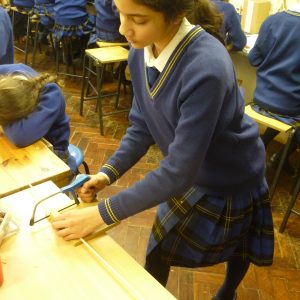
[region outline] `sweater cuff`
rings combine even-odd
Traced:
[[[107,175],[109,179],[110,184],[111,184],[117,180],[120,176],[120,175],[117,169],[116,168],[109,164],[104,164],[100,170],[99,172],[101,172]]]
[[[104,198],[106,199],[102,199],[98,204],[98,209],[101,216],[104,222],[109,225],[115,223],[119,222],[120,220],[118,215],[119,207],[116,201],[112,201],[112,203],[111,203],[109,198]]]

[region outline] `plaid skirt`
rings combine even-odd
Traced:
[[[165,236],[161,236],[159,241],[163,260],[168,264],[173,266],[192,267],[199,267],[212,265],[227,261],[232,257],[238,256],[260,266],[272,265],[274,246],[274,238],[272,214],[267,184],[265,179],[257,188],[250,192],[224,197],[205,195],[199,200],[195,204],[176,224],[170,231],[165,233]],[[162,216],[157,215],[153,228],[152,237],[160,237],[157,233],[158,228],[157,223],[161,224]]]
[[[95,17],[90,15],[89,15],[83,23],[76,25],[63,25],[55,23],[54,27],[53,28],[53,33],[56,40],[60,40],[62,37],[67,36],[69,37],[74,36],[82,36],[95,33]]]
[[[45,4],[35,5],[33,12],[34,13],[38,15],[40,19],[40,22],[42,25],[52,27],[54,24],[54,4],[52,4],[48,3],[50,4]]]

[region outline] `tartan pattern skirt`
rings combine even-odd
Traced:
[[[253,263],[260,266],[267,266],[272,264],[274,247],[274,238],[272,214],[267,184],[265,179],[257,188],[250,192],[240,194],[227,197],[205,195],[188,211],[186,215],[177,222],[175,226],[163,236],[158,232],[160,228],[163,229],[162,223],[163,217],[157,214],[153,227],[151,237],[160,243],[162,259],[169,265],[187,267],[199,267],[212,265],[227,261],[232,257],[240,257]]]
[[[71,37],[72,36],[78,36],[78,37],[86,35],[95,33],[95,17],[89,15],[83,23],[76,25],[64,25],[56,23],[54,24],[53,31],[54,36],[56,40],[60,40],[65,36]]]
[[[280,114],[276,114],[264,109],[258,105],[254,103],[251,104],[251,105],[254,110],[258,113],[271,118],[275,119],[284,123],[292,126],[295,128],[297,128],[296,134],[295,135],[298,142],[300,142],[300,130],[299,132],[300,124],[300,116],[289,116]]]

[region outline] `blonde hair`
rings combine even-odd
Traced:
[[[46,73],[40,75],[36,77],[29,77],[20,73],[12,73],[14,74],[0,75],[0,125],[7,125],[25,117],[29,114],[35,110],[38,104],[40,95],[43,88],[46,83],[55,82],[56,77]]]

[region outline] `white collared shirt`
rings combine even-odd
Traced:
[[[177,46],[181,41],[187,34],[195,25],[190,24],[188,20],[184,17],[178,31],[169,43],[162,51],[156,59],[154,56],[152,50],[152,45],[150,45],[144,48],[144,57],[146,66],[150,67],[154,67],[161,72],[164,68],[168,60]]]

